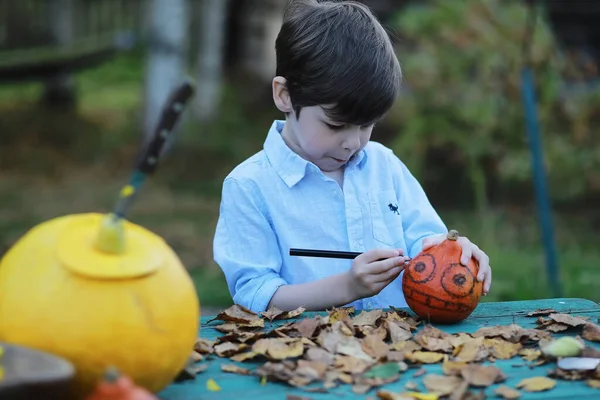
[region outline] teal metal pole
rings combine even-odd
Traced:
[[[562,291],[559,276],[559,269],[555,246],[554,229],[552,218],[550,201],[546,183],[546,174],[543,163],[543,155],[540,131],[536,108],[536,103],[533,74],[528,57],[529,46],[535,23],[536,15],[534,6],[529,3],[529,33],[524,44],[525,63],[521,71],[522,91],[529,146],[530,150],[536,202],[545,252],[547,279],[554,297],[562,297]]]

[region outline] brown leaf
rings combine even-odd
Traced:
[[[335,368],[339,371],[351,374],[359,374],[365,371],[373,363],[353,357],[349,356],[336,356],[334,364]]]
[[[445,375],[455,375],[459,376],[461,374],[461,370],[468,365],[467,363],[458,361],[445,361],[442,365],[442,370]]]
[[[327,370],[327,364],[319,361],[311,361],[300,359],[297,363],[296,373],[304,377],[310,378],[313,380],[319,380],[323,379]]]
[[[556,333],[566,331],[569,327],[568,325],[559,323],[554,323],[546,326],[546,330]]]
[[[458,389],[462,381],[460,377],[454,376],[448,376],[433,374],[427,374],[423,379],[423,383],[427,390],[440,396],[446,396],[451,394]]]
[[[450,339],[451,335],[436,328],[430,325],[427,325],[414,336],[414,341],[420,345],[424,348],[431,351],[442,351],[448,353],[452,351],[452,345]]]
[[[261,313],[261,316],[270,320],[271,321],[275,319],[277,317],[283,314],[285,312],[274,306],[273,306],[266,311]]]
[[[204,358],[203,355],[198,352],[194,350],[191,353],[190,358],[193,363],[199,362],[200,361]]]
[[[194,346],[194,350],[201,354],[211,354],[214,352],[213,345],[216,342],[201,338],[198,338],[195,343]]]
[[[306,307],[299,307],[295,309],[285,313],[281,316],[276,319],[290,319],[295,318],[301,315],[306,311]]]
[[[586,382],[587,385],[591,387],[596,389],[600,389],[600,379],[588,379]]]
[[[251,371],[245,368],[240,367],[234,364],[222,364],[220,369],[224,372],[232,373],[236,374],[245,375],[250,375]]]
[[[494,358],[499,359],[509,359],[517,355],[522,348],[522,345],[519,343],[512,343],[505,340],[499,339],[484,339],[484,345],[489,349],[490,353]]]
[[[243,362],[254,358],[263,354],[261,354],[251,351],[248,352],[240,353],[233,356],[229,358],[230,360],[238,362]]]
[[[334,360],[334,355],[330,353],[324,349],[319,347],[315,347],[313,348],[309,348],[305,353],[305,359],[312,361],[316,361],[324,363],[328,365],[332,365]]]
[[[292,327],[298,331],[302,337],[312,338],[316,330],[319,326],[321,322],[320,318],[305,318],[293,324]]]
[[[330,311],[328,311],[328,323],[332,325],[337,321],[343,321],[348,322],[352,326],[352,320],[351,322],[350,314],[354,312],[354,308],[334,308]]]
[[[525,391],[532,392],[538,392],[543,391],[550,390],[555,387],[556,381],[552,379],[545,377],[533,377],[531,378],[526,378],[520,381],[516,386],[516,388],[520,388]]]
[[[504,385],[501,385],[495,389],[494,393],[506,400],[515,400],[519,398],[521,394],[520,393],[520,392],[514,389]]]
[[[373,335],[369,335],[362,340],[362,348],[366,354],[377,360],[380,360],[385,358],[389,351],[389,345],[382,340],[379,336]]]
[[[549,318],[557,322],[571,327],[575,327],[584,325],[588,323],[586,319],[562,313],[554,313],[549,315]]]
[[[481,361],[488,357],[489,351],[484,345],[485,337],[479,337],[467,342],[459,348],[455,356],[455,361],[474,362]]]
[[[527,314],[526,315],[527,317],[542,316],[551,315],[549,314],[557,313],[557,311],[551,308],[546,308],[548,309],[538,309],[534,311]]]
[[[400,351],[406,353],[408,353],[413,352],[417,350],[421,350],[421,346],[419,345],[415,342],[411,340],[406,340],[408,341],[401,341],[393,343],[390,347],[390,350],[395,351]]]
[[[582,337],[587,340],[596,342],[600,342],[600,326],[597,325],[589,322],[584,325],[582,332]]]
[[[351,320],[355,326],[359,326],[366,325],[375,326],[378,319],[382,317],[383,311],[379,309],[368,311],[363,311],[358,315]]]
[[[238,344],[231,342],[225,342],[214,346],[215,353],[220,357],[229,357],[238,353],[248,347],[244,344]]]
[[[413,377],[415,378],[425,374],[428,371],[424,368],[421,368],[414,372]]]
[[[242,324],[246,324],[247,326],[260,327],[264,327],[264,320],[260,318],[258,314],[252,311],[241,305],[236,304],[220,312],[217,316],[209,321],[220,320],[228,322],[234,322]]]
[[[373,358],[366,354],[362,348],[361,343],[354,337],[345,337],[344,339],[337,343],[336,353],[354,357],[370,362],[374,362]]]
[[[527,348],[523,348],[519,353],[524,360],[529,361],[534,361],[538,359],[542,354],[540,350],[539,349]]]
[[[254,343],[252,347],[252,351],[259,354],[265,355],[271,359],[282,360],[302,356],[304,349],[302,341],[298,340],[288,343],[281,339],[277,338],[263,338]]]
[[[461,375],[470,385],[477,387],[487,387],[495,383],[504,381],[506,378],[505,374],[498,368],[494,366],[485,366],[476,364],[472,364],[460,369]]]
[[[310,400],[312,399],[308,397],[291,394],[287,394],[286,396],[286,400]]]
[[[398,324],[392,321],[387,320],[383,323],[385,327],[389,333],[390,339],[392,343],[400,342],[408,340],[412,338],[412,332],[408,329],[402,327]]]
[[[416,363],[431,364],[438,363],[448,357],[442,353],[432,352],[416,351],[414,352],[405,354],[405,359]]]

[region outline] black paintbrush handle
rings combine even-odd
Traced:
[[[177,88],[171,93],[165,104],[151,141],[142,152],[139,158],[136,169],[144,174],[149,175],[153,173],[157,167],[161,151],[165,143],[171,134],[184,109],[186,104],[191,98],[194,92],[194,86],[190,80],[186,80]]]
[[[292,256],[318,257],[323,258],[350,259],[353,259],[363,253],[359,252],[338,251],[328,250],[304,249],[295,248],[291,248],[289,253]],[[411,260],[408,257],[406,261]]]
[[[327,250],[303,249],[291,248],[290,251],[290,255],[293,256],[318,257],[326,258],[349,259],[353,259],[362,253],[358,252],[337,251]]]

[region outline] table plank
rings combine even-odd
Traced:
[[[221,364],[235,364],[252,370],[262,362],[237,363],[227,359],[213,356],[208,359],[209,368],[197,376],[195,380],[172,384],[157,395],[163,400],[222,399],[239,398],[284,399],[288,393],[315,399],[358,398],[375,397],[376,388],[364,395],[353,394],[350,385],[342,385],[325,393],[309,393],[301,389],[291,387],[283,383],[268,382],[265,386],[261,386],[259,378],[221,372]],[[558,298],[527,301],[495,302],[482,302],[468,319],[456,325],[433,325],[449,333],[465,332],[472,333],[483,326],[506,325],[515,323],[525,328],[534,328],[536,318],[526,317],[526,314],[537,309],[553,308],[559,312],[588,317],[595,322],[600,318],[600,305],[589,300],[576,298]],[[521,399],[595,399],[600,398],[600,390],[590,388],[582,381],[571,381],[557,380],[557,385],[551,391],[535,393],[521,392]],[[538,376],[546,376],[548,369],[554,368],[555,364],[551,363],[533,368],[526,366],[512,366],[523,364],[523,360],[518,356],[508,360],[498,360],[493,364],[504,371],[507,377],[503,384],[514,388],[518,382],[524,378]],[[396,392],[405,392],[404,385],[409,381],[417,382],[420,391],[426,391],[422,383],[422,376],[414,379],[413,375],[416,370],[411,368],[403,374],[399,381],[378,388]],[[203,317],[201,321],[200,337],[212,340],[223,334],[213,329],[220,321],[208,322],[211,317]],[[217,392],[207,391],[206,382],[210,378],[214,379],[222,389]],[[422,365],[430,373],[442,374],[441,364]],[[290,320],[265,323],[265,329],[269,330]],[[493,390],[499,385],[495,384],[484,390],[487,396],[494,398]],[[324,313],[305,313],[300,317],[305,318]],[[600,350],[600,344],[587,342],[587,344]],[[561,333],[553,336],[560,337]]]

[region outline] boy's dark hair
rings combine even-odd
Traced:
[[[402,77],[401,70],[388,34],[367,6],[355,1],[290,0],[284,12],[283,23],[275,44],[276,54],[276,74],[285,78],[293,106],[298,116],[302,107],[320,105],[334,105],[324,111],[333,121],[363,126],[375,122],[391,108],[398,94]]]

